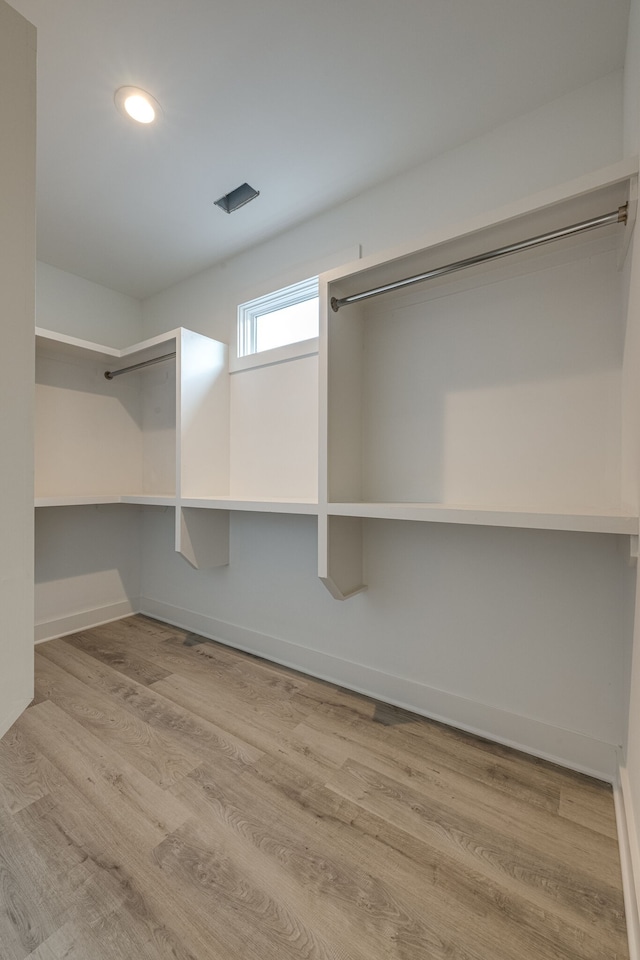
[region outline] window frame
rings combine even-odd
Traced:
[[[314,276],[238,305],[237,312],[237,336],[235,369],[245,369],[252,366],[258,366],[316,353],[318,348],[318,337],[293,341],[274,348],[257,352],[257,322],[258,318],[319,296],[319,277]]]

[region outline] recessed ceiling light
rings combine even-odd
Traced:
[[[161,108],[157,100],[147,92],[139,88],[131,86],[124,86],[115,91],[114,100],[117,108],[124,115],[142,124],[150,124],[161,115]]]

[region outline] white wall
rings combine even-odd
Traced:
[[[35,602],[36,640],[41,640],[127,614],[136,609],[139,587],[140,543],[140,514],[136,508],[121,506],[37,509],[35,524],[36,541]],[[105,345],[123,347],[142,339],[140,301],[40,262],[36,274],[36,315],[37,325]],[[127,470],[126,462],[114,459],[109,470],[110,459],[122,457],[122,448],[111,448],[108,435],[95,435],[101,424],[85,422],[98,393],[92,384],[84,394],[77,379],[91,375],[79,368],[64,382],[74,382],[75,390],[70,394],[60,392],[58,399],[44,392],[39,398],[42,404],[56,405],[55,415],[60,417],[60,395],[70,406],[70,412],[78,427],[78,435],[64,448],[58,443],[57,456],[65,481],[53,479],[49,463],[49,485],[39,491],[40,495],[97,492],[113,493]],[[86,450],[87,436],[95,446],[91,467],[102,461],[100,476],[89,485],[80,471],[74,471],[72,460],[79,444]],[[67,363],[39,362],[39,379],[56,384],[47,373],[47,367],[71,367]],[[123,407],[120,418],[129,419],[129,433],[139,433],[134,417]],[[29,358],[33,355],[32,320],[29,331]],[[116,389],[120,393],[136,386],[126,383]],[[40,429],[46,432],[46,415],[40,418]],[[46,435],[39,447],[46,450]],[[121,429],[121,439],[129,434]],[[138,482],[137,493],[144,485]],[[130,491],[137,492],[134,482]],[[99,383],[107,383],[97,375]]]
[[[369,591],[341,605],[332,600],[316,578],[316,530],[312,518],[232,515],[230,567],[196,573],[172,553],[170,519],[155,513],[143,516],[142,608],[193,629],[493,735],[602,773],[613,774],[613,745],[623,743],[634,575],[623,552],[628,541],[612,537],[371,522],[366,526],[365,551]],[[622,154],[622,77],[617,74],[552,103],[231,260],[172,287],[143,303],[143,325],[146,337],[181,324],[233,344],[237,303],[324,269],[339,250],[362,246],[365,255],[418,234],[425,228],[456,221],[617,160]],[[307,403],[315,386],[309,377]]]
[[[140,565],[140,508],[127,505],[101,505],[46,508],[36,510],[36,556],[35,571],[36,611],[35,640],[40,641],[131,614],[138,608]]]
[[[35,228],[36,30],[2,0],[0,2],[0,191],[0,308],[4,345],[0,358],[0,441],[2,448],[2,496],[0,503],[0,609],[3,613],[0,634],[0,736],[4,733],[33,696],[33,662],[31,641],[33,626],[33,353]]]
[[[105,345],[121,348],[142,340],[142,314],[140,301],[39,261],[36,268],[36,322],[37,326]]]

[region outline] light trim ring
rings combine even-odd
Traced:
[[[157,100],[145,90],[132,86],[123,86],[116,90],[114,97],[114,101],[117,108],[122,115],[138,123],[146,125],[158,120],[162,114],[162,110]]]

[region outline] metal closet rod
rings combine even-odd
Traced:
[[[332,297],[330,303],[335,313],[343,306],[378,296],[393,290],[410,286],[431,279],[447,275],[475,265],[498,259],[518,252],[536,247],[569,236],[579,234],[598,227],[614,223],[627,223],[627,205],[626,203],[613,212],[541,235],[442,266],[426,272],[341,298]]]
[[[176,358],[176,352],[172,352],[167,354],[132,365],[113,371],[105,371],[104,376],[106,379],[111,380],[120,375],[171,359]]]

